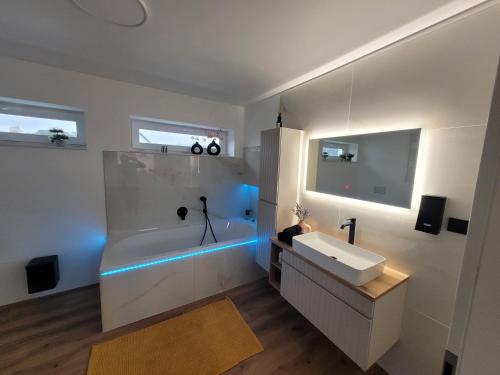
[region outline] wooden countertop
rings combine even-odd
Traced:
[[[280,241],[275,237],[271,238],[271,240],[274,244],[284,250],[292,253],[299,258],[325,273],[346,286],[369,299],[373,301],[381,297],[388,292],[399,285],[408,280],[409,276],[399,272],[386,266],[382,275],[361,286],[356,286],[328,271],[307,259],[293,250],[292,246]]]

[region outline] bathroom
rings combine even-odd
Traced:
[[[500,166],[500,3],[496,1],[446,1],[363,3],[231,2],[118,1],[62,0],[50,4],[28,0],[9,0],[0,4],[0,160],[1,189],[0,250],[0,374],[276,374],[498,374],[500,342],[499,267]],[[377,265],[365,272],[354,273],[338,254],[347,254]]]

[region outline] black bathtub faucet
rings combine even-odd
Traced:
[[[201,196],[200,199],[200,201],[202,201],[204,209],[203,207],[203,213],[206,214],[208,213],[207,206],[207,198],[203,196]]]
[[[188,209],[186,207],[182,206],[177,209],[177,215],[182,219],[180,220],[185,220],[186,217],[188,213]]]

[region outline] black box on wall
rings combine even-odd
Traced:
[[[448,224],[447,229],[448,231],[457,233],[467,235],[469,221],[450,217],[448,220]]]
[[[415,228],[417,230],[436,235],[440,233],[443,219],[446,202],[446,197],[435,196],[427,195],[423,195],[422,197],[419,211]]]
[[[26,266],[26,271],[28,288],[28,292],[31,294],[55,288],[59,280],[59,273],[58,256],[56,255],[41,257],[32,259]]]

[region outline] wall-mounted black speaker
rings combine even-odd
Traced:
[[[26,266],[26,270],[28,289],[29,294],[34,293],[55,288],[59,280],[59,274],[58,255],[53,255],[42,257],[32,259]]]
[[[415,230],[417,230],[436,235],[440,233],[443,219],[446,202],[446,197],[435,196],[427,195],[423,195],[421,201],[420,208],[417,219]]]

